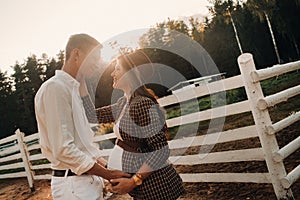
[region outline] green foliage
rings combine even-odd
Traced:
[[[271,95],[275,93],[279,92],[286,89],[300,84],[300,72],[298,71],[290,73],[279,75],[281,76],[271,78],[263,81],[261,82],[261,86],[263,90],[265,96]]]
[[[187,22],[170,20],[160,23],[141,38],[140,43],[140,47],[159,46],[164,46],[171,45],[172,38],[169,38],[168,31],[174,30],[184,34],[201,44],[213,59],[219,69],[220,72],[226,72],[226,76],[232,76],[240,73],[236,59],[240,54],[234,31],[229,18],[229,10],[235,23],[238,35],[243,51],[253,53],[258,69],[277,64],[277,59],[269,28],[266,21],[265,14],[269,16],[282,63],[300,59],[299,47],[300,43],[300,28],[299,24],[300,12],[300,7],[298,1],[294,0],[289,1],[271,0],[252,0],[244,1],[222,0],[212,0],[213,6],[209,9],[213,17],[210,19],[207,18],[202,21],[192,18]],[[193,68],[187,64],[181,64],[182,67]],[[167,61],[171,55],[161,57]],[[175,65],[168,65],[173,67]]]
[[[166,108],[167,113],[166,114],[166,118],[169,119],[181,116],[182,115],[193,113],[197,111],[201,111],[209,109],[215,107],[227,105],[239,102],[247,99],[246,94],[244,88],[239,88],[235,89],[226,91],[226,95],[222,93],[212,95],[199,98],[198,101],[198,105],[195,105],[194,101],[192,102],[187,102]],[[283,90],[300,84],[300,72],[296,71],[296,72],[289,73],[262,81],[261,84],[263,91],[266,96],[276,93]],[[223,97],[226,97],[226,102],[224,101]],[[176,132],[175,128],[173,132]]]
[[[242,88],[236,88],[238,89],[229,90],[225,92],[222,92],[202,97],[197,100],[197,103],[195,103],[195,100],[188,101],[183,103],[166,108],[167,113],[166,114],[166,119],[170,119],[175,117],[179,117],[179,116],[188,114],[209,109],[234,103],[239,102],[246,99],[246,94],[244,89]]]
[[[294,72],[288,73],[272,78],[262,81],[261,84],[265,96],[271,95],[279,92],[285,89],[295,86],[299,85],[300,81],[300,72],[296,71]],[[198,107],[193,104],[195,103],[186,102],[180,105],[171,106],[166,108],[167,114],[166,112],[167,119],[178,117],[182,115],[204,110],[211,108],[211,105],[215,98],[224,97],[224,95],[217,94],[217,95],[206,96],[198,99]],[[204,130],[207,130],[210,122],[210,120],[195,123],[187,124],[180,126],[169,128],[170,139],[174,139],[174,137],[187,137],[196,133],[190,130],[194,128],[196,124],[198,127],[198,133],[200,133]],[[227,128],[224,129],[229,129],[246,126],[253,125],[254,123],[251,113],[247,112],[231,116],[227,116],[225,120],[225,124],[228,123]],[[247,99],[246,94],[244,88],[239,88],[227,91],[226,92],[226,105],[231,104],[239,102]],[[299,108],[299,104],[297,100],[298,96],[296,96],[292,102],[295,102],[284,106],[277,106],[277,111],[280,111],[280,119],[282,119],[282,114],[287,110],[294,110]],[[177,136],[179,127],[184,134],[184,135]],[[222,106],[224,102],[222,100],[221,104],[215,106]],[[278,117],[276,113],[273,112],[272,115]],[[247,120],[239,120],[242,118]]]
[[[210,0],[212,4],[210,11],[213,17],[202,20],[192,18],[187,22],[180,20],[169,20],[155,24],[138,42],[142,48],[147,48],[146,52],[153,62],[167,65],[175,69],[187,79],[198,78],[200,75],[191,63],[177,55],[164,51],[165,47],[170,47],[188,52],[192,50],[184,45],[184,41],[175,44],[178,34],[170,34],[173,30],[185,35],[197,42],[205,49],[216,64],[220,72],[225,72],[227,77],[233,76],[240,73],[236,59],[240,53],[229,16],[228,10],[234,21],[243,51],[252,53],[257,67],[259,69],[277,64],[277,60],[269,30],[264,14],[268,13],[282,62],[289,62],[300,59],[299,47],[300,43],[300,5],[298,0],[283,1],[279,0],[251,0],[245,1],[223,0]],[[31,55],[22,63],[15,63],[13,76],[0,72],[0,138],[13,134],[15,129],[19,128],[26,133],[32,133],[37,131],[34,113],[33,99],[37,90],[43,82],[53,76],[55,70],[63,66],[64,55],[62,51],[54,58],[49,58],[44,53],[41,58]],[[203,110],[213,107],[236,102],[245,99],[245,93],[243,89],[237,89],[226,92],[226,103],[224,94],[217,94],[197,100],[199,108],[192,104],[186,104],[182,110],[175,108],[168,108],[167,118],[172,118],[183,114],[187,114],[196,109]],[[280,88],[286,79],[291,80],[299,79],[299,75],[288,75],[264,81],[262,86],[265,93],[270,94],[270,88]],[[97,106],[111,104],[111,90],[106,87],[98,87],[96,97]],[[168,95],[167,88],[155,86],[158,97]],[[99,86],[111,84],[111,79],[100,79]],[[109,77],[111,67],[105,73],[105,77]],[[208,74],[215,73],[211,69],[207,69]],[[175,85],[179,80],[172,80]]]
[[[16,63],[13,67],[15,72],[9,77],[4,73],[0,73],[0,99],[1,103],[0,108],[1,115],[0,116],[0,138],[13,134],[16,129],[19,128],[26,133],[33,133],[37,132],[37,127],[35,119],[34,106],[34,97],[40,86],[43,82],[49,78],[54,75],[54,70],[61,68],[63,61],[63,53],[58,54],[58,59],[48,59],[47,55],[43,53],[42,58],[39,59],[34,55],[29,56],[22,64]]]
[[[0,116],[0,134],[2,129],[3,130],[14,131],[13,129],[14,125],[13,118],[15,116],[16,108],[15,110],[14,97],[12,82],[12,78],[8,77],[6,73],[1,73],[0,71],[0,103],[1,101],[0,107],[0,111],[1,115]],[[10,134],[8,133],[7,133],[2,136],[7,136]]]
[[[16,168],[14,169],[0,170],[0,174],[8,174],[12,173],[21,172],[25,170],[24,168]]]
[[[46,159],[41,159],[43,160],[32,161],[31,164],[34,165],[38,165],[51,163]]]

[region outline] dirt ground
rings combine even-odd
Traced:
[[[239,183],[183,183],[187,193],[180,200],[271,200],[276,199],[273,188],[271,184]],[[34,185],[35,191],[31,192],[26,178],[19,178],[17,179],[10,179],[0,180],[0,200],[35,200],[52,199],[50,185],[50,180],[35,180]],[[252,161],[250,162],[226,163],[206,164],[190,166],[176,166],[176,170],[180,173],[224,173],[228,172],[235,173],[250,173],[259,172],[263,173],[267,172],[266,162],[258,162]],[[236,149],[243,149],[260,147],[260,143],[258,138],[252,138],[250,139],[224,143],[215,145],[211,151],[224,151]],[[278,141],[279,148],[281,148],[291,141],[299,137],[300,123],[299,121],[291,126],[277,133],[276,137]],[[300,164],[300,149],[299,149],[283,161],[286,168],[287,173],[289,172]],[[271,110],[272,117],[272,121],[278,121],[280,117],[287,116],[290,112],[288,108],[291,104],[283,104],[283,106]],[[251,116],[237,116],[236,119],[231,118],[224,128],[228,130],[243,122],[247,122],[253,120]],[[291,188],[295,199],[300,200],[300,178]],[[128,200],[131,198],[127,195],[114,195],[107,199],[112,200]],[[188,148],[185,154],[194,154],[200,151],[198,147]],[[295,99],[294,104],[300,105],[299,99]],[[170,154],[176,155],[175,150]],[[198,134],[202,134],[200,130]]]
[[[187,192],[180,200],[223,200],[271,200],[276,199],[273,190],[272,186],[268,184],[249,184],[241,183],[237,184],[211,183],[206,183],[188,184],[184,183]],[[41,180],[35,181],[35,191],[31,192],[29,188],[28,183],[26,178],[22,178],[18,179],[13,179],[1,180],[0,187],[0,199],[3,200],[52,200],[50,185],[50,180]],[[130,200],[131,198],[127,195],[112,195],[108,200]],[[299,190],[300,186],[299,180],[293,187],[293,192],[296,200],[300,198],[300,194]]]
[[[187,193],[179,200],[272,200],[276,198],[271,184],[239,183],[183,183]],[[10,179],[0,180],[0,200],[41,200],[45,199],[52,200],[50,185],[50,180],[38,180],[34,181],[34,185],[35,191],[31,192],[26,178],[19,178],[17,179]],[[223,172],[242,173],[267,172],[267,168],[265,162],[256,162],[225,163],[221,163],[205,165],[185,166],[176,166],[177,171],[180,173],[210,173],[217,172],[221,173]],[[279,136],[279,146],[281,147],[289,141],[299,136],[300,124],[299,122],[287,130]],[[228,143],[221,146],[216,146],[216,150],[220,151],[224,150],[228,150],[232,148],[243,147],[255,148],[259,142],[258,140],[252,140],[250,141],[241,141],[238,143]],[[290,171],[300,164],[300,149],[288,157],[287,161],[284,163],[288,173]],[[296,200],[300,200],[300,179],[291,187]],[[130,200],[131,198],[127,195],[117,195],[113,194],[108,200]],[[190,148],[189,153],[197,152],[198,148]]]

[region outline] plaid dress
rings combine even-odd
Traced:
[[[87,116],[90,122],[96,123],[94,122],[102,123],[113,122],[120,117],[119,116],[123,108],[125,109],[123,114],[120,119],[119,130],[121,136],[124,142],[138,144],[139,147],[134,146],[135,153],[124,150],[122,157],[122,170],[126,172],[134,174],[139,170],[141,166],[145,163],[153,169],[153,172],[143,181],[142,185],[138,186],[129,193],[136,200],[174,200],[179,198],[184,192],[181,178],[173,167],[168,161],[170,151],[168,145],[166,137],[167,127],[157,102],[155,102],[149,98],[141,96],[135,96],[127,103],[125,98],[120,98],[116,104],[99,108],[95,110],[93,105],[89,98],[90,97],[83,97],[83,101]]]

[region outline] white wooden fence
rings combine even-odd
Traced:
[[[228,90],[244,87],[246,91],[248,99],[240,102],[189,114],[166,120],[169,128],[187,124],[248,112],[252,112],[255,124],[250,126],[241,127],[231,130],[212,133],[204,135],[175,139],[169,142],[170,149],[177,149],[203,145],[210,145],[236,141],[251,138],[259,138],[261,144],[260,148],[240,149],[227,151],[215,152],[203,155],[196,154],[192,155],[174,156],[170,156],[170,161],[175,165],[194,165],[216,163],[231,163],[247,161],[265,161],[269,171],[265,173],[184,173],[180,174],[184,182],[231,182],[272,183],[277,199],[294,199],[290,187],[300,177],[300,164],[287,175],[283,160],[300,148],[300,136],[279,150],[276,139],[276,133],[297,121],[300,119],[300,111],[296,112],[284,119],[275,123],[272,123],[269,115],[268,108],[299,94],[300,94],[300,87],[299,85],[269,96],[264,96],[261,88],[260,81],[285,73],[300,69],[300,61],[290,63],[271,67],[260,70],[256,70],[253,59],[251,54],[243,54],[237,59],[241,70],[241,75],[240,75],[179,92],[178,94],[164,97],[159,99],[159,103],[164,107],[179,103],[196,98]],[[25,137],[23,133],[17,130],[15,135],[0,140],[0,146],[4,144],[8,147],[0,152],[0,170],[10,170],[22,167],[21,172],[1,174],[0,179],[22,177],[27,177],[30,187],[33,188],[33,181],[39,179],[50,179],[51,175],[49,174],[50,164],[45,163],[45,158],[40,152],[40,146],[38,142],[38,133]],[[95,137],[95,142],[103,141],[115,138],[115,135],[112,133]],[[103,156],[109,156],[111,149],[103,149]]]

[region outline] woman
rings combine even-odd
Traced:
[[[108,162],[108,167],[118,169],[132,174],[132,178],[125,178],[110,180],[113,185],[113,190],[121,194],[129,193],[134,199],[145,200],[169,200],[178,199],[184,192],[182,181],[180,177],[172,166],[168,161],[170,151],[168,145],[166,137],[167,130],[164,115],[158,104],[155,97],[151,95],[143,83],[143,74],[141,70],[148,68],[151,62],[142,50],[138,50],[132,53],[122,55],[116,59],[114,70],[111,75],[113,78],[113,88],[123,90],[124,96],[118,100],[116,104],[96,109],[96,119],[95,118],[91,109],[93,106],[90,100],[87,96],[83,97],[83,101],[87,110],[87,115],[90,121],[95,123],[95,120],[99,123],[115,122],[114,131],[117,137],[116,143]]]

